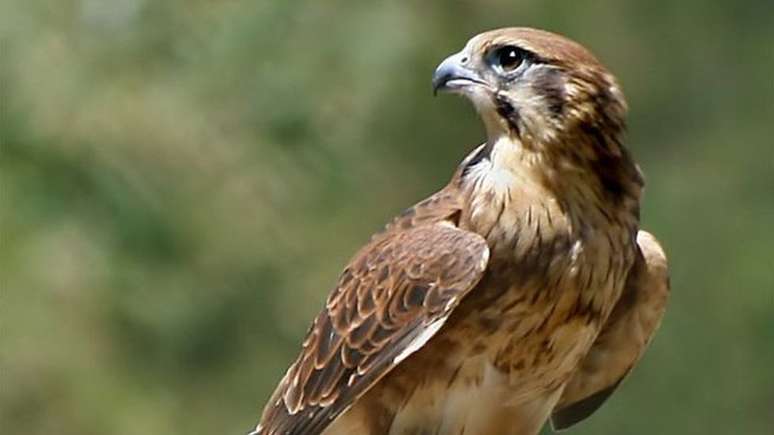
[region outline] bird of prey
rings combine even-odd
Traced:
[[[622,142],[627,108],[619,83],[586,48],[560,35],[528,28],[506,28],[479,34],[438,66],[431,81],[435,90],[461,94],[470,100],[485,124],[487,139],[462,161],[446,187],[397,216],[353,257],[308,332],[302,350],[271,397],[253,434],[270,435],[461,435],[535,435],[549,419],[555,429],[564,429],[588,417],[602,404],[636,364],[661,321],[669,291],[666,256],[654,236],[638,228],[643,176]]]

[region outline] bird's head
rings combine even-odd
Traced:
[[[435,91],[448,91],[464,95],[470,99],[483,119],[490,142],[504,135],[514,136],[526,146],[548,146],[556,142],[567,143],[567,136],[604,134],[617,137],[623,132],[626,103],[615,79],[587,49],[566,38],[549,32],[527,28],[505,28],[482,33],[471,39],[461,51],[445,59],[435,71],[432,84]]]
[[[561,179],[573,182],[569,174],[593,174],[596,180],[591,187],[616,201],[624,196],[637,199],[643,183],[640,172],[622,143],[627,107],[622,92],[613,75],[584,47],[560,35],[529,28],[505,28],[482,33],[471,39],[461,51],[445,59],[437,68],[433,77],[433,91],[448,91],[464,95],[470,99],[484,121],[490,147],[497,143],[516,144],[515,152],[528,152],[534,157],[528,161],[539,162],[547,174],[561,175]]]

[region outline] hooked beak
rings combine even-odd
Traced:
[[[482,78],[473,70],[467,67],[468,56],[462,53],[457,53],[445,59],[437,68],[434,73],[432,81],[433,92],[435,96],[439,90],[444,91],[453,91],[463,89],[472,85],[486,85]]]

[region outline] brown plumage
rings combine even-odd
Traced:
[[[462,162],[446,188],[401,214],[354,256],[307,335],[302,350],[268,402],[255,433],[269,435],[363,434],[368,435],[534,435],[548,419],[560,430],[587,417],[600,406],[639,359],[662,317],[668,293],[666,256],[652,235],[639,230],[639,203],[643,182],[639,171],[622,143],[626,106],[616,79],[583,47],[560,36],[535,29],[511,28],[487,32],[473,38],[461,52],[449,57],[436,69],[433,86],[469,97],[485,123],[488,139]]]

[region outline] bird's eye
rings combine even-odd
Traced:
[[[515,70],[524,62],[526,55],[526,51],[516,46],[504,46],[497,49],[493,52],[493,64],[504,72],[510,72]]]

